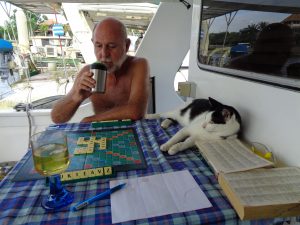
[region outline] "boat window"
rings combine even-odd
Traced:
[[[225,74],[295,89],[300,91],[300,6],[298,1],[288,1],[288,4],[283,1],[259,1],[241,0],[234,3],[218,1],[203,0],[199,33],[199,39],[198,60],[200,68],[212,70]]]

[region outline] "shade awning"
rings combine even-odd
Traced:
[[[0,52],[9,52],[13,50],[13,46],[10,42],[3,39],[0,39]]]

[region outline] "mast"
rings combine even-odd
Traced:
[[[29,39],[27,23],[27,19],[25,14],[23,10],[19,8],[18,7],[16,14],[16,21],[18,37],[18,42],[21,53],[28,53],[29,51]]]

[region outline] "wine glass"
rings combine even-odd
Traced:
[[[38,133],[31,136],[30,141],[32,152],[33,159],[35,168],[37,172],[43,176],[48,176],[49,178],[50,194],[46,198],[42,200],[42,207],[47,211],[53,211],[68,205],[72,202],[74,198],[73,194],[65,189],[61,183],[60,174],[68,167],[69,163],[69,155],[67,143],[67,136],[64,131],[56,130],[51,130]]]

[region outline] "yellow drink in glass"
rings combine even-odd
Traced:
[[[66,170],[69,164],[69,157],[67,140],[67,136],[66,132],[58,130],[48,130],[32,135],[30,139],[30,143],[32,151],[32,155],[36,171],[43,176],[47,176],[49,182],[50,192],[48,196],[42,200],[41,204],[43,208],[47,211],[55,211],[70,204],[74,200],[74,195],[63,187],[60,180],[60,173]]]
[[[41,146],[34,151],[33,154],[33,159],[36,171],[42,175],[45,176],[49,176],[62,173],[68,167],[69,163],[69,154],[66,145],[53,143],[54,144],[48,144]]]

